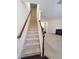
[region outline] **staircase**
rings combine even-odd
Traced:
[[[24,57],[26,57],[40,54],[40,49],[39,36],[38,31],[37,20],[35,19],[31,19],[30,22],[29,27],[27,33],[26,39],[25,39],[23,47],[22,54],[21,56]]]

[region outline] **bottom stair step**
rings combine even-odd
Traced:
[[[42,53],[38,52],[37,53],[25,54],[20,56],[23,58],[24,57],[28,57],[41,54]]]
[[[46,56],[42,58],[40,55],[33,55],[35,56],[23,57],[20,59],[48,59]]]
[[[39,48],[33,48],[31,49],[24,49],[22,52],[23,56],[25,54],[37,53],[41,51],[40,50]]]

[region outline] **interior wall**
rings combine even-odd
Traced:
[[[29,3],[25,3],[25,4],[21,1],[23,0],[17,0],[17,34],[18,36],[25,22],[25,20],[26,20],[28,15],[30,11],[30,4]],[[21,59],[21,54],[22,48],[26,34],[28,27],[29,22],[28,21],[27,25],[24,30],[22,35],[24,35],[20,37],[22,38],[17,39],[17,58],[20,59]]]
[[[62,29],[62,20],[50,20],[52,21],[48,21],[48,33],[55,33],[56,31],[56,29]]]
[[[18,36],[24,24],[25,20],[26,20],[28,15],[30,11],[29,4],[27,2],[26,6],[23,4],[21,0],[17,0],[17,34]]]

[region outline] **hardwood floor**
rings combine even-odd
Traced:
[[[34,55],[36,56],[24,57],[20,59],[49,59],[45,56],[44,58],[40,58],[42,57],[39,55],[38,55]]]

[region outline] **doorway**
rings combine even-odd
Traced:
[[[31,8],[31,17],[32,19],[36,19],[37,17],[37,4],[31,4],[33,3],[30,4]]]

